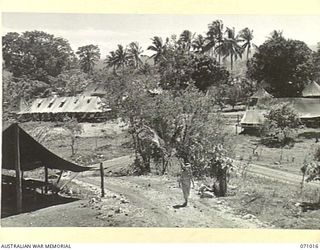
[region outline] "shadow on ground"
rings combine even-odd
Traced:
[[[80,199],[60,196],[59,194],[46,194],[39,192],[39,187],[44,185],[44,183],[40,181],[32,180],[23,180],[22,191],[23,200],[22,201],[22,213],[29,212],[48,207],[56,205],[63,204],[75,201]],[[16,187],[15,178],[11,176],[2,175],[1,202],[1,218],[12,216],[17,214],[16,203]]]
[[[306,212],[312,210],[320,210],[320,202],[313,203],[307,202],[302,202],[302,204],[300,205],[302,209],[303,212]]]

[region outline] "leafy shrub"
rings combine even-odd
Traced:
[[[293,145],[294,140],[295,136],[295,129],[299,128],[301,124],[299,117],[296,111],[290,104],[286,103],[280,103],[282,104],[277,104],[271,107],[271,109],[265,115],[266,119],[262,129],[263,135],[261,142],[266,145],[272,147],[282,147],[286,145]]]

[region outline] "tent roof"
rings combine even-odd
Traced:
[[[260,112],[256,110],[247,110],[242,118],[240,122],[240,124],[247,124],[258,125],[263,123],[265,119],[260,109]]]
[[[52,96],[54,97],[43,98],[39,98],[33,101],[30,107],[26,109],[19,112],[19,114],[42,113],[100,113],[104,111],[110,111],[110,109],[104,109],[103,104],[100,98],[96,96],[84,96],[66,97],[62,97]]]
[[[311,97],[320,96],[320,86],[314,81],[306,85],[307,86],[303,89],[302,94],[303,97]]]
[[[107,85],[105,84],[91,83],[93,84],[89,84],[84,91],[84,94],[90,96],[103,96],[107,94]]]
[[[318,98],[277,98],[277,102],[282,103],[286,102],[290,103],[297,112],[300,118],[319,118],[320,116],[320,99]]]
[[[39,143],[26,132],[17,124],[13,124],[3,131],[2,138],[2,168],[7,169],[14,170],[16,157],[14,152],[15,144],[15,140],[18,129],[19,131],[20,157],[21,167],[21,171],[27,171],[35,169],[42,166],[46,166],[52,169],[67,170],[75,172],[80,172],[85,171],[91,168],[81,166],[74,163],[68,161],[58,156],[49,150]]]
[[[250,98],[272,98],[273,96],[267,92],[264,88],[261,88],[257,90]]]

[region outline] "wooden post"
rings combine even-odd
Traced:
[[[104,197],[105,196],[104,185],[104,171],[103,164],[101,161],[100,165],[100,169],[101,181],[101,197]]]
[[[45,165],[44,169],[45,171],[45,194],[49,193],[48,192],[48,169]]]
[[[22,212],[22,174],[21,170],[20,153],[20,140],[19,136],[20,132],[18,124],[16,124],[15,127],[15,141],[14,145],[15,149],[15,161],[16,181],[16,196],[17,212],[20,213]]]
[[[239,121],[240,123],[239,119],[239,115],[237,115],[237,119],[236,128],[236,136],[238,133],[238,131]]]
[[[63,172],[63,171],[62,169],[57,180],[56,184],[58,185],[61,179]]]

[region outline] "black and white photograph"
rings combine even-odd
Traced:
[[[6,12],[2,16],[2,146],[1,191],[1,227],[100,227],[181,228],[286,229],[320,230],[320,15],[140,14],[54,13]]]

